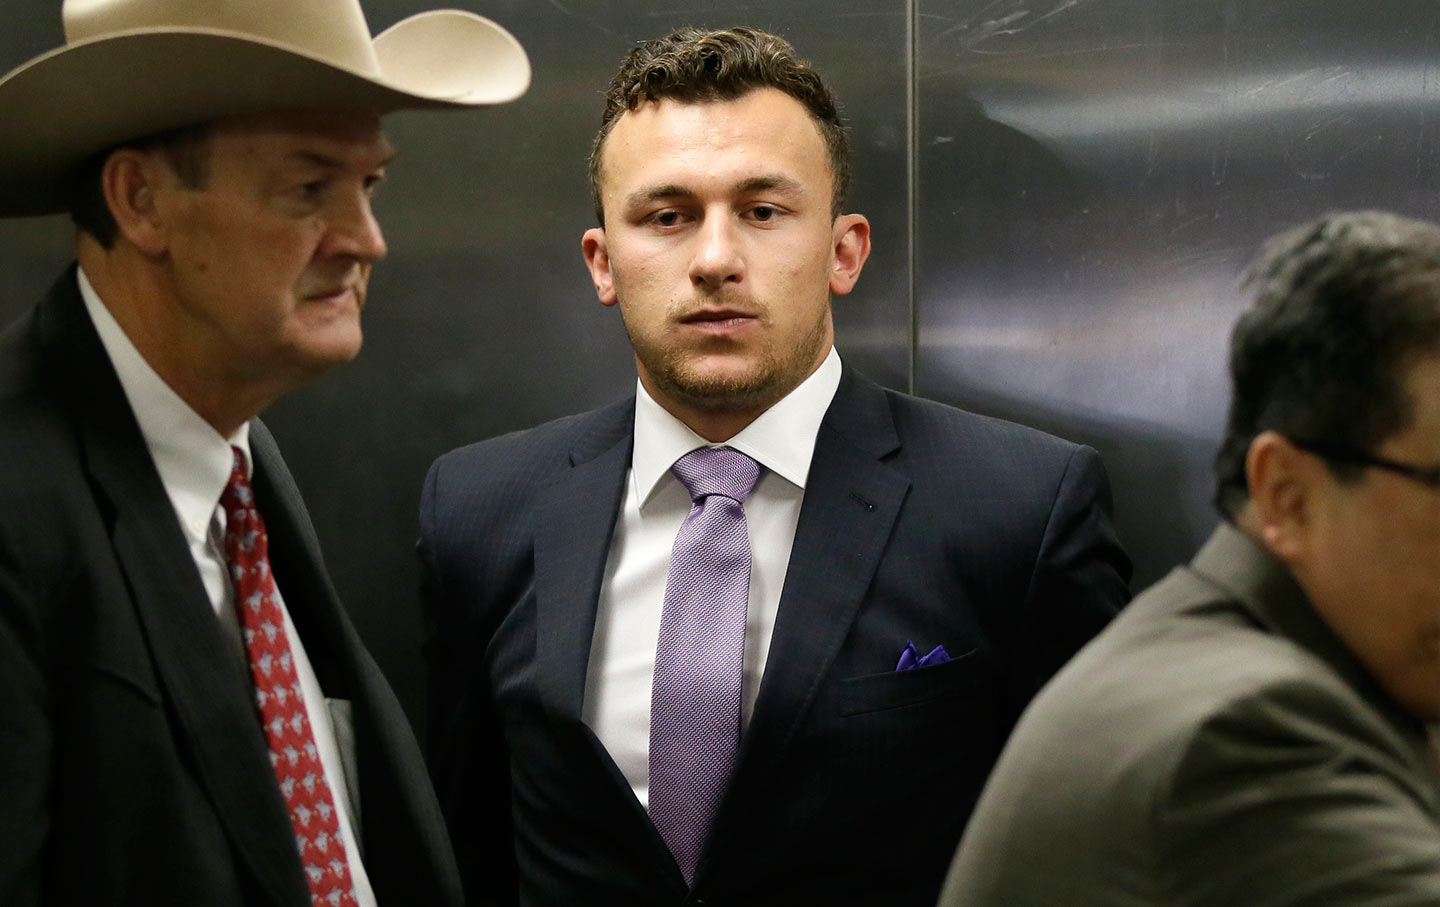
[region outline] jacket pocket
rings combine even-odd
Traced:
[[[917,706],[981,689],[988,675],[983,661],[975,649],[943,663],[904,671],[892,671],[849,678],[839,681],[838,699],[841,716],[850,716],[873,712]]]

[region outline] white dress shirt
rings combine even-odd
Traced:
[[[218,504],[233,468],[232,445],[241,449],[253,468],[248,442],[249,424],[242,425],[232,438],[224,438],[175,393],[144,359],[95,292],[83,271],[78,271],[78,282],[85,305],[123,388],[171,503],[219,622],[243,661],[247,661],[232,584],[228,580],[223,542],[226,516]],[[347,702],[326,700],[282,599],[280,605],[296,671],[303,688],[308,715],[326,778],[332,791],[358,905],[375,907],[376,902],[357,847],[358,805],[351,795],[336,734],[345,740],[354,754]]]
[[[765,665],[819,427],[837,389],[841,374],[839,355],[833,348],[819,368],[795,389],[727,442],[710,444],[661,407],[637,381],[632,461],[601,587],[589,664],[582,717],[616,762],[642,805],[648,805],[648,761],[651,691],[664,597],[674,539],[691,507],[691,497],[669,468],[682,456],[703,446],[727,446],[745,453],[763,466],[760,477],[744,507],[752,557],[743,665],[741,727],[748,726]]]

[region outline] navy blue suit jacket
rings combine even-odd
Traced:
[[[1096,452],[1038,432],[883,389],[847,370],[820,428],[762,684],[734,775],[703,854],[689,903],[740,905],[823,904],[931,907],[974,801],[1018,714],[1043,682],[1110,619],[1128,598],[1129,563],[1112,530],[1107,480]],[[436,461],[425,484],[420,547],[430,612],[435,777],[472,900],[533,905],[676,905],[688,898],[683,877],[617,767],[580,716],[600,583],[631,457],[634,402],[630,401],[461,449]],[[953,661],[904,673],[894,669],[908,639],[923,652],[943,643]],[[508,872],[514,888],[496,893],[493,882]]]

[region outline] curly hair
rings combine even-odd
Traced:
[[[776,88],[803,104],[815,122],[827,149],[833,185],[832,216],[842,212],[850,178],[850,157],[848,137],[834,97],[810,62],[797,57],[792,46],[781,37],[748,27],[709,31],[688,27],[637,45],[628,53],[609,86],[601,126],[593,142],[589,160],[590,189],[598,222],[605,225],[599,185],[601,154],[606,139],[623,112],[637,110],[643,103],[671,99],[684,103],[734,100],[761,88]]]

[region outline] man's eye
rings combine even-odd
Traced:
[[[309,200],[315,200],[321,197],[325,191],[326,185],[325,181],[321,180],[315,180],[299,184],[296,188],[296,194],[300,197]]]
[[[672,210],[665,210],[652,215],[652,223],[665,227],[677,225],[681,219],[679,212]]]
[[[759,205],[751,209],[751,217],[756,220],[762,222],[771,220],[778,216],[779,212],[776,208],[766,205]]]

